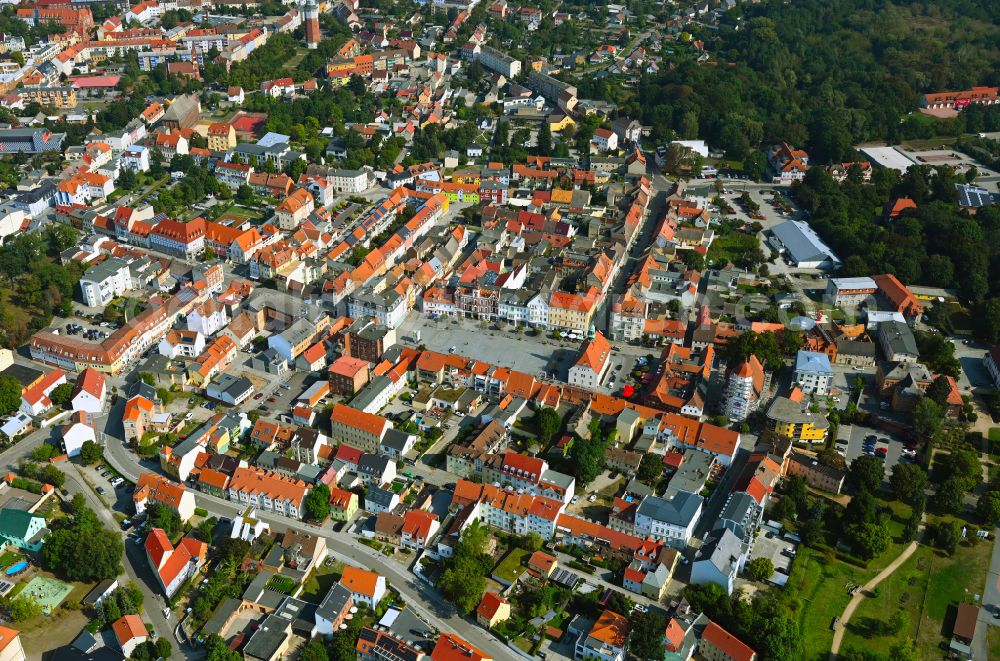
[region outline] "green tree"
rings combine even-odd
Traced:
[[[909,628],[910,624],[910,620],[907,611],[898,608],[890,617],[887,624],[887,629],[890,635],[899,635]]]
[[[321,641],[317,640],[310,640],[303,649],[300,657],[301,661],[330,661],[325,647]]]
[[[36,599],[30,595],[20,594],[11,601],[9,605],[9,615],[11,620],[15,622],[22,622],[42,615],[42,607]]]
[[[545,156],[550,156],[552,152],[552,136],[548,121],[543,121],[538,134],[536,151],[538,155]]]
[[[147,520],[151,528],[159,528],[163,530],[169,539],[174,539],[182,532],[182,522],[178,512],[159,502],[155,502],[147,508]]]
[[[862,456],[857,458],[851,463],[849,471],[849,479],[857,488],[872,492],[877,491],[880,487],[884,478],[884,463],[876,457],[868,456]]]
[[[947,400],[952,391],[951,386],[948,380],[945,376],[939,376],[932,381],[925,394],[928,398],[943,408],[947,405]]]
[[[644,613],[636,613],[630,617],[631,628],[629,633],[628,644],[630,655],[643,661],[658,661],[663,658],[663,633],[666,628],[667,622],[665,617],[657,611],[648,611]]]
[[[571,448],[570,453],[573,469],[573,473],[580,485],[586,486],[591,482],[603,471],[606,459],[605,454],[607,446],[605,441],[598,435],[589,439],[576,439]]]
[[[861,557],[870,560],[884,552],[888,549],[892,541],[891,536],[886,526],[880,523],[861,523],[848,530],[852,540],[852,545]]]
[[[928,480],[926,472],[917,464],[896,463],[889,479],[890,486],[896,498],[903,502],[912,504],[917,498],[922,498],[927,485]]]
[[[208,636],[205,641],[206,657],[206,661],[242,661],[243,655],[237,651],[230,651],[225,640],[218,635],[213,633]],[[354,618],[356,621],[360,618]]]
[[[438,589],[464,614],[468,614],[477,606],[487,585],[486,575],[492,565],[491,559],[485,552],[487,533],[486,529],[478,525],[472,525],[464,531],[455,547],[452,557],[445,562],[443,571],[438,581]]]
[[[138,184],[138,180],[134,171],[128,168],[121,168],[117,184],[118,188],[128,191],[134,190]]]
[[[914,641],[909,639],[904,639],[893,644],[890,648],[890,658],[894,661],[918,661],[920,655],[917,650]]]
[[[102,456],[102,450],[100,445],[93,441],[88,440],[84,442],[81,448],[79,456],[80,460],[86,465],[92,465],[100,460]]]
[[[957,513],[962,508],[964,496],[966,491],[965,485],[962,479],[953,476],[945,480],[937,489],[931,502],[935,510],[941,513]]]
[[[66,405],[71,401],[73,390],[73,385],[70,383],[62,383],[51,391],[50,396],[51,401],[57,406],[61,407]]]
[[[1000,490],[991,490],[982,494],[977,502],[976,511],[977,515],[982,522],[987,525],[992,525],[1000,520]]]
[[[252,188],[248,185],[243,184],[237,188],[236,197],[236,201],[242,204],[250,204],[254,202],[255,196]]]
[[[771,577],[774,573],[774,566],[772,560],[766,557],[757,557],[750,561],[746,566],[746,574],[751,580],[760,582],[765,581]]]
[[[637,476],[640,481],[648,485],[655,485],[659,481],[663,474],[664,470],[663,458],[657,454],[649,453],[642,456],[637,472]]]
[[[539,431],[539,439],[543,446],[549,445],[556,434],[562,426],[562,420],[557,411],[549,407],[542,407],[537,412],[535,416]]]
[[[954,553],[961,538],[960,528],[958,522],[954,521],[942,521],[928,525],[929,538],[931,542],[935,547],[943,550],[950,555]]]
[[[327,484],[321,483],[314,487],[306,496],[303,503],[304,513],[307,519],[314,521],[324,521],[330,512],[330,489]]]
[[[0,376],[0,414],[8,415],[18,410],[20,405],[22,388],[19,382],[12,377],[6,376]]]

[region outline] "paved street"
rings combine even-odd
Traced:
[[[259,518],[269,524],[272,530],[281,531],[291,528],[308,531],[325,538],[331,554],[339,560],[380,572],[396,588],[416,613],[441,631],[454,631],[474,645],[500,659],[508,657],[510,653],[504,645],[472,621],[462,617],[434,590],[395,563],[346,534],[324,529],[285,517],[259,512]],[[109,436],[105,454],[108,463],[129,480],[134,481],[146,470],[118,439]],[[215,516],[233,519],[245,509],[242,505],[194,491],[197,504]]]
[[[173,635],[173,627],[162,615],[163,600],[159,591],[159,586],[148,567],[144,552],[130,553],[126,542],[126,557],[123,562],[125,571],[124,578],[138,584],[144,596],[147,619],[153,624],[156,634],[169,639],[176,650],[172,658],[186,658],[177,650],[178,644]],[[58,466],[66,475],[65,489],[71,494],[79,493],[83,494],[89,507],[95,511],[104,525],[115,531],[121,530],[108,507],[98,496],[91,486],[86,483],[78,466],[70,463],[63,463]],[[28,457],[32,450],[40,446],[53,435],[53,429],[43,429],[34,432],[0,454],[0,464],[9,469],[15,469],[19,461]]]
[[[976,635],[973,641],[973,651],[975,659],[989,659],[989,652],[987,642],[987,629],[991,626],[1000,626],[1000,619],[994,618],[994,613],[1000,612],[1000,528],[996,528],[992,531],[993,539],[993,546],[991,560],[981,601],[983,607],[980,611]]]

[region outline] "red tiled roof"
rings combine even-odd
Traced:
[[[751,661],[755,656],[755,651],[720,626],[714,622],[710,622],[703,631],[702,636],[702,640],[708,642],[723,653],[725,657],[734,661]]]
[[[161,564],[165,556],[172,551],[173,547],[164,531],[158,528],[153,528],[147,536],[145,543],[145,548],[153,564],[158,568]]]
[[[439,638],[430,656],[433,661],[487,661],[492,659],[484,653],[456,635],[448,633],[442,633]]]
[[[140,616],[135,614],[122,616],[111,625],[114,633],[120,647],[132,640],[136,638],[147,638],[149,634]]]
[[[496,614],[501,605],[510,602],[493,592],[485,592],[477,609],[477,614],[491,621]]]

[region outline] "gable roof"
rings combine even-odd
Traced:
[[[111,625],[120,648],[130,641],[136,638],[147,638],[149,634],[140,616],[135,614],[122,616]]]
[[[346,587],[354,594],[361,594],[374,598],[378,584],[379,574],[359,568],[351,566],[346,566],[339,582]]]
[[[485,661],[492,658],[456,635],[449,633],[441,633],[430,657],[434,661]]]
[[[716,648],[723,652],[726,656],[733,661],[751,661],[755,656],[755,651],[720,626],[714,622],[709,622],[702,634],[702,640],[707,641]]]
[[[489,620],[495,616],[500,607],[504,604],[509,604],[509,602],[495,592],[485,592],[477,609],[477,614]]]

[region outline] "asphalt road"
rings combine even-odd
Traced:
[[[421,618],[441,631],[454,632],[494,658],[507,658],[511,653],[506,646],[472,621],[464,618],[434,590],[392,561],[386,559],[379,553],[361,544],[353,537],[344,533],[337,533],[285,517],[258,512],[259,518],[268,523],[272,530],[281,531],[291,528],[307,531],[325,538],[331,555],[339,560],[375,571],[384,576]],[[108,437],[104,459],[129,480],[135,481],[141,473],[147,472],[132,453],[123,447],[118,438]],[[244,505],[194,491],[197,506],[205,509],[215,516],[233,519],[243,511]]]
[[[125,541],[126,555],[123,562],[124,572],[119,581],[127,580],[134,581],[140,588],[144,596],[145,612],[143,616],[144,620],[152,623],[156,635],[171,640],[174,647],[179,647],[174,637],[172,627],[162,615],[163,600],[159,591],[159,585],[149,569],[143,552],[129,553],[129,543]],[[111,510],[85,481],[78,466],[69,462],[58,465],[66,475],[65,489],[71,494],[82,493],[89,507],[96,512],[103,524],[118,532],[120,528]],[[53,435],[52,428],[37,430],[0,454],[0,464],[11,469],[16,468],[19,461],[28,457],[35,448],[39,447]],[[186,658],[184,654],[175,649],[172,658]]]

